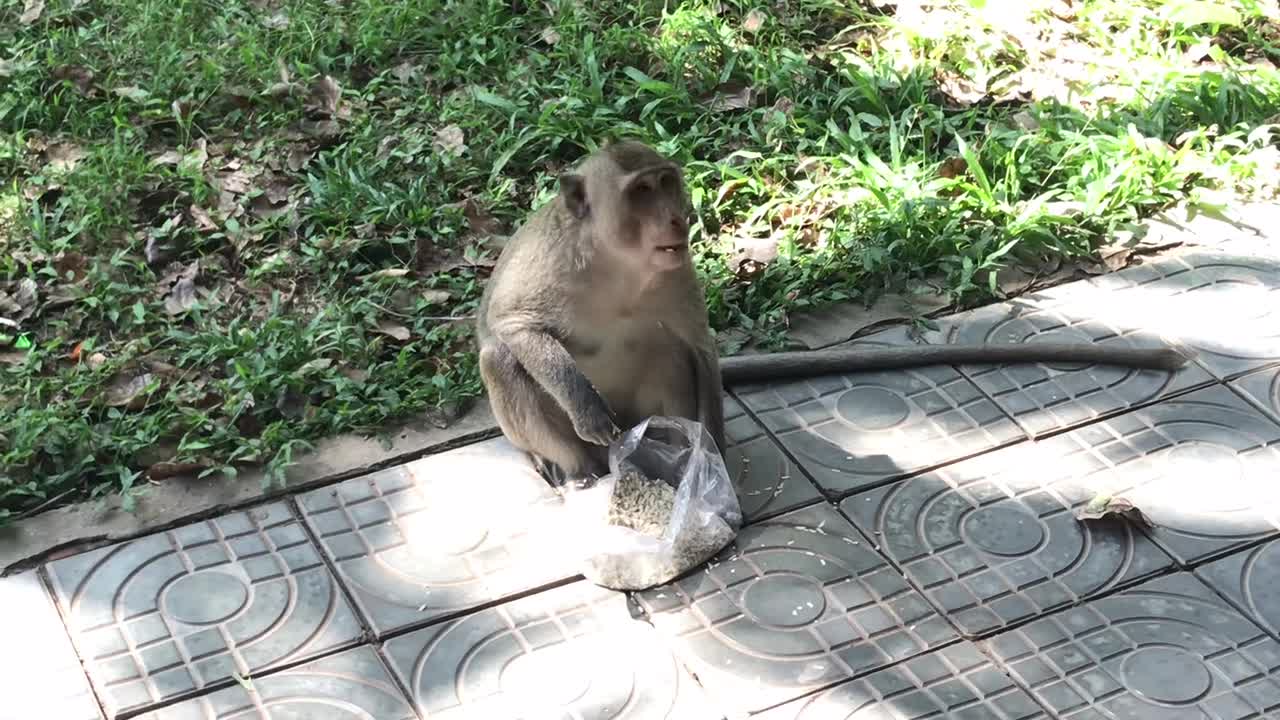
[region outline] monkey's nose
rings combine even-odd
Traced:
[[[671,224],[675,230],[682,233],[686,232],[689,226],[688,221],[684,218],[677,215],[671,217]]]

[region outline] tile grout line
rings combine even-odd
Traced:
[[[330,579],[355,616],[360,626],[361,631],[360,636],[362,642],[367,642],[376,638],[376,634],[372,630],[372,625],[356,602],[353,595],[342,580],[326,550],[310,527],[298,504],[296,494],[285,498],[286,509],[300,528],[308,543],[317,554]]]
[[[759,429],[772,446],[781,452],[785,460],[795,467],[800,473],[804,480],[819,493],[819,497],[825,497],[826,491],[811,474],[780,441],[772,430],[762,421],[757,413],[739,396],[738,392],[729,386],[725,386],[724,391],[741,409],[746,417]],[[780,515],[790,510],[783,510],[767,514],[768,517]],[[728,451],[727,447],[722,455]]]
[[[944,460],[918,469],[874,481],[870,484],[843,491],[828,489],[816,480],[809,469],[794,456],[781,440],[759,417],[748,405],[734,394],[734,399],[770,441],[774,448],[780,451],[789,462],[793,464],[816,489],[820,497],[816,499],[794,507],[760,516],[752,520],[752,524],[760,520],[773,518],[791,511],[816,504],[816,500],[824,500],[832,504],[836,504],[858,493],[878,488],[933,472],[957,463],[1033,441],[1017,423],[1012,422],[1022,436],[1017,438],[961,456]],[[1002,408],[995,408],[1003,413]]]
[[[494,439],[502,434],[496,426],[470,432],[389,458],[385,458],[355,469],[351,469],[267,491],[253,497],[243,498],[178,517],[150,526],[139,528],[113,536],[92,536],[53,546],[1,568],[0,577],[7,577],[51,562],[56,554],[69,548],[74,549],[74,554],[80,554],[104,547],[123,543],[231,514],[250,511],[275,502],[285,501],[297,495],[333,486],[351,479],[368,476],[431,456]]]
[[[379,664],[390,679],[394,687],[401,693],[414,717],[420,720],[429,720],[419,709],[414,695],[408,685],[401,680],[385,653],[382,642],[375,642],[369,646]]]
[[[110,720],[131,720],[145,714],[160,711],[188,701],[210,696],[218,692],[241,685],[233,676],[210,683],[202,688],[184,692],[163,700],[117,714]],[[368,643],[358,639],[345,642],[325,651],[267,668],[246,678],[251,683],[259,679],[263,679],[288,672],[310,663],[330,658],[358,648],[368,646]]]
[[[1176,564],[1125,588],[1116,588],[1094,598],[1074,603],[1069,608],[1080,607],[1102,599],[1109,598],[1149,582],[1186,573],[1195,584],[1226,602],[1227,609],[1236,611],[1245,622],[1273,641],[1280,637],[1259,624],[1253,617],[1220,593],[1215,587],[1189,570],[1180,569]],[[1035,622],[1059,617],[1068,608],[1064,607],[1036,617],[1026,619],[1001,631],[983,636],[981,640],[972,640],[979,652],[1029,696],[1048,711],[1051,718],[1060,717],[1059,713],[1053,711],[1040,701],[1033,687],[1022,683],[1012,674],[1010,665],[985,649],[985,645],[996,636],[1019,630]],[[1085,668],[1074,668],[1060,672],[1063,680],[1082,673]],[[1043,653],[1037,648],[1027,657],[1040,657]],[[1097,700],[1104,700],[1108,698],[1097,698],[1087,702],[1091,706],[1095,705]],[[1069,647],[1073,639],[1068,638],[1064,643]],[[1234,643],[1229,649],[1240,649]],[[1101,659],[1093,664],[1100,665]],[[1121,687],[1116,693],[1124,692]]]
[[[370,644],[378,650],[389,640],[432,626],[446,623],[476,614],[518,600],[572,584],[583,579],[580,574],[560,579],[486,602],[422,621],[412,622],[379,634],[370,619],[365,617],[365,612],[356,601],[354,595],[346,585],[324,546],[307,522],[294,497],[289,497],[289,506],[303,529],[308,541],[319,554],[332,580],[343,594],[362,627],[362,644]],[[383,653],[378,652],[380,659]],[[406,695],[411,701],[412,696]]]
[[[105,706],[90,675],[84,659],[77,644],[73,638],[59,598],[53,586],[52,579],[48,576],[47,563],[42,563],[35,568],[37,579],[43,593],[53,607],[64,637],[76,658],[81,670],[81,675],[97,707],[100,718],[110,718]]]
[[[1175,559],[1173,565],[1149,575],[1118,585],[1103,593],[994,629],[989,632],[967,637],[957,629],[957,637],[934,647],[811,690],[752,713],[754,715],[815,695],[843,684],[861,679],[880,671],[891,669],[917,658],[938,652],[957,644],[968,643],[977,647],[980,653],[990,661],[994,667],[1040,704],[1034,693],[1017,682],[1004,665],[983,650],[983,643],[998,635],[1014,631],[1039,620],[1058,616],[1068,610],[1115,595],[1156,579],[1186,572],[1191,574],[1194,569],[1229,556],[1247,552],[1276,539],[1272,536],[1257,539],[1239,547],[1210,555],[1184,566]],[[385,641],[437,623],[453,620],[581,580],[579,576],[503,598],[425,623],[399,628],[379,639],[375,634],[343,644],[324,652],[271,668],[251,677],[253,679],[268,677],[294,669],[303,665],[340,654],[359,647],[370,646],[384,666],[386,662],[381,649]],[[116,715],[114,720],[128,720],[148,712],[154,712],[188,700],[209,695],[232,686],[237,682],[233,678],[228,678],[200,689],[130,711]],[[1274,636],[1228,598],[1221,598],[1265,635]],[[404,697],[416,715],[418,709],[395,673],[387,670]],[[706,691],[697,675],[676,655],[682,669],[711,698],[712,694]],[[1222,597],[1213,586],[1196,577],[1200,584],[1211,589],[1216,596]],[[896,564],[889,558],[884,558],[891,569],[897,570]],[[954,627],[947,614],[939,610],[938,614]],[[850,520],[851,526],[862,535],[866,535]],[[908,577],[899,572],[909,585],[914,586]],[[926,595],[917,589],[923,598],[933,606]],[[840,517],[847,519],[837,506],[836,510]],[[314,543],[313,538],[307,527],[308,540]],[[339,582],[339,587],[346,593],[345,585]],[[61,617],[61,609],[55,601],[55,605]],[[46,582],[42,568],[41,579]],[[90,682],[90,691],[96,693]]]

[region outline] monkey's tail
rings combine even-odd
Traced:
[[[735,356],[719,359],[724,383],[765,381],[839,373],[898,369],[934,365],[1033,363],[1038,362],[1089,365],[1106,365],[1159,370],[1177,370],[1188,362],[1181,354],[1170,348],[1148,349],[1082,344],[1025,343],[961,345],[955,344],[860,348],[848,346],[835,349]]]

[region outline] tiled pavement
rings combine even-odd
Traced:
[[[628,597],[576,579],[560,499],[503,440],[492,440],[184,528],[50,562],[35,572],[0,581],[0,631],[7,642],[0,664],[0,718],[276,718],[493,718],[616,718],[710,720],[754,713],[771,720],[1280,718],[1280,261],[1264,254],[1201,249],[947,319],[927,341],[1078,339],[1117,345],[1174,345],[1195,361],[1179,373],[1048,366],[930,368],[735,388],[726,407],[733,446],[727,454],[749,524],[721,556],[682,580]],[[1122,493],[1143,508],[1154,527],[1078,522],[1071,512],[1100,493]],[[888,331],[871,342],[911,343],[902,331]]]

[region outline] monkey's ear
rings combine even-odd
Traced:
[[[567,208],[576,219],[584,219],[589,211],[586,193],[585,181],[582,175],[574,173],[562,173],[559,178],[559,190]]]

